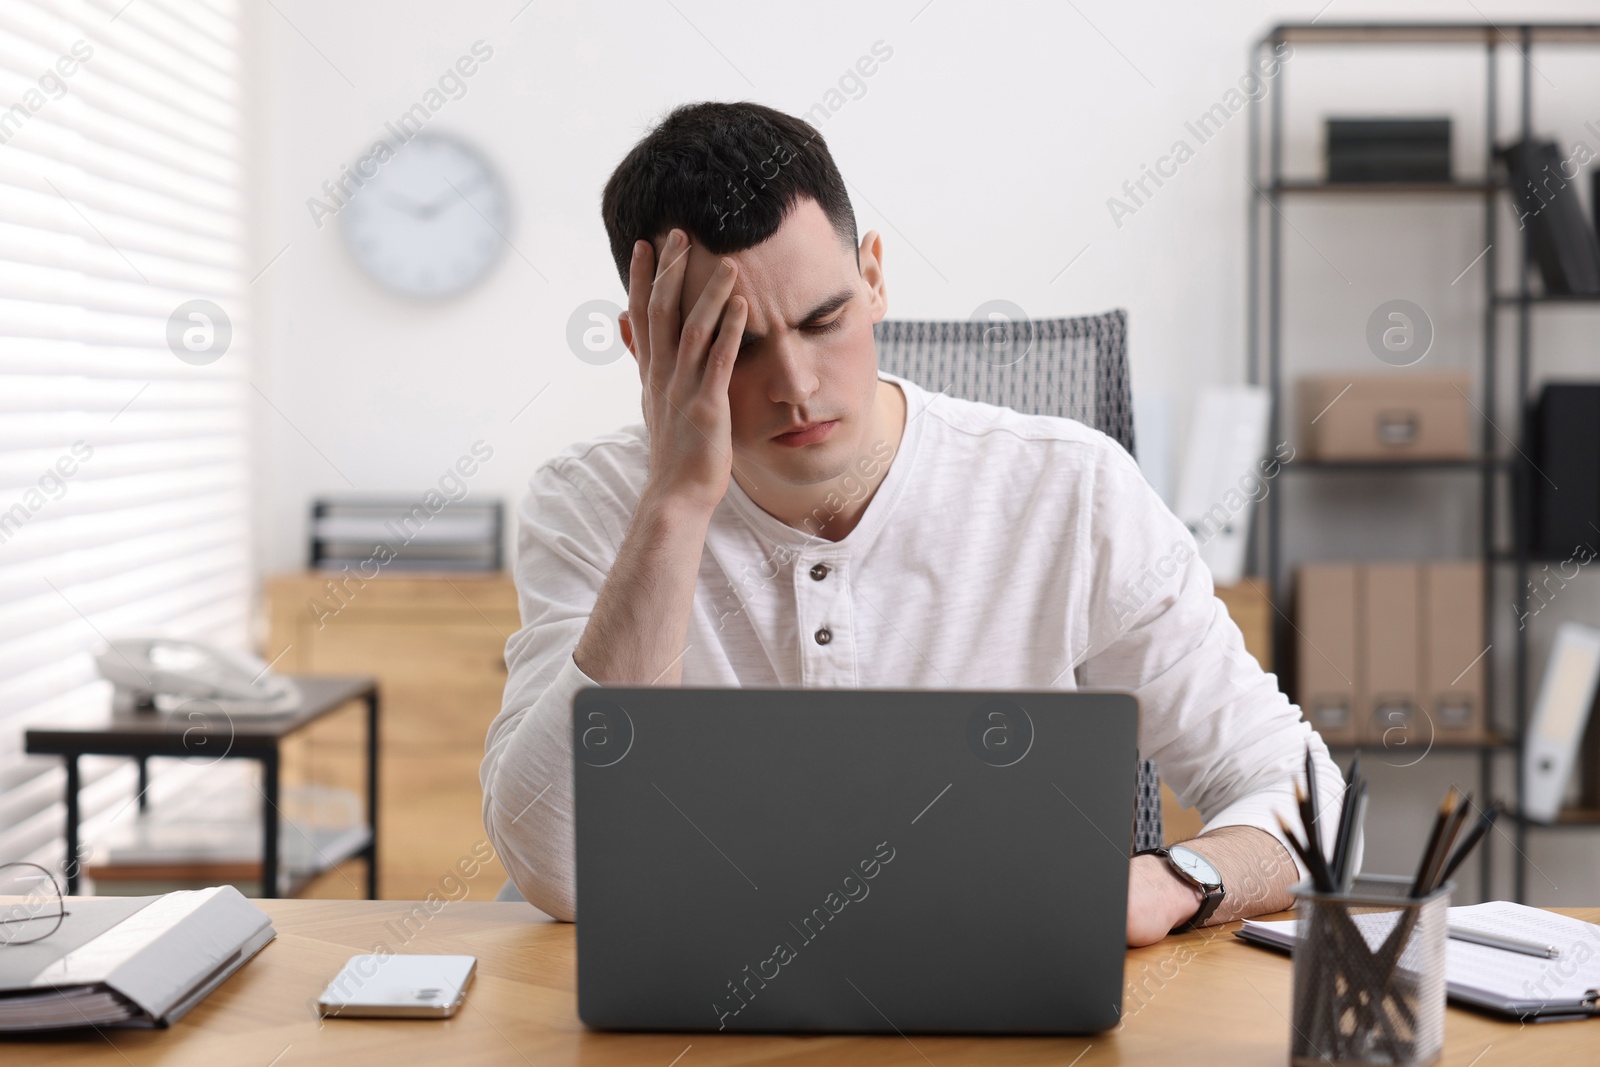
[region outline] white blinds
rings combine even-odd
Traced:
[[[24,727],[102,713],[110,696],[90,658],[106,637],[158,632],[246,648],[250,598],[246,440],[249,400],[241,159],[239,12],[233,0],[0,0],[0,860],[62,861],[63,777],[59,759],[22,756]],[[87,840],[134,796],[133,771],[125,759],[85,760],[83,814]],[[226,352],[213,359],[227,330],[213,320],[209,352],[204,333],[169,345],[169,317],[193,300],[211,301],[232,324]],[[181,329],[204,324],[184,314]]]

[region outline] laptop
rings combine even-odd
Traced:
[[[1103,1031],[1119,1022],[1124,971],[1128,864],[1135,814],[1138,709],[1132,695],[1110,692],[615,688],[580,690],[574,702],[578,1015],[586,1025],[605,1030],[813,1033],[1079,1034]]]

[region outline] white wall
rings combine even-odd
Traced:
[[[880,39],[894,54],[822,128],[851,188],[861,229],[883,232],[893,317],[965,318],[980,302],[1003,296],[1039,317],[1128,307],[1135,388],[1162,421],[1139,427],[1147,448],[1180,442],[1188,399],[1198,385],[1244,378],[1246,116],[1239,113],[1134,214],[1114,223],[1106,201],[1187,133],[1184,124],[1221,99],[1246,70],[1248,45],[1275,21],[1321,19],[1600,19],[1600,3],[1427,2],[1029,3],[979,4],[961,0],[755,5],[714,0],[604,4],[514,0],[445,4],[425,0],[253,1],[256,119],[254,320],[259,326],[255,412],[261,572],[301,566],[309,498],[351,489],[419,494],[479,438],[496,451],[473,485],[514,505],[532,467],[566,444],[638,418],[637,377],[631,360],[594,368],[571,355],[564,337],[571,310],[595,297],[624,302],[598,213],[600,190],[611,169],[654,119],[684,100],[751,99],[799,114],[813,105]],[[478,289],[445,304],[415,304],[383,293],[357,271],[332,224],[316,228],[305,204],[479,39],[495,54],[431,123],[473,141],[493,160],[513,193],[515,245]],[[1479,207],[1398,203],[1371,213],[1324,205],[1295,206],[1286,267],[1296,287],[1288,324],[1303,367],[1373,361],[1359,346],[1366,315],[1382,300],[1405,295],[1436,311],[1439,366],[1475,359],[1481,276],[1450,283],[1478,252]],[[1284,69],[1293,86],[1289,162],[1314,174],[1324,113],[1453,113],[1463,174],[1481,158],[1482,63],[1468,50],[1446,61],[1415,50],[1363,57],[1300,49]],[[1541,60],[1540,113],[1569,142],[1600,112],[1600,66],[1594,54]],[[1397,864],[1449,777],[1471,775],[1472,763],[1441,758],[1414,776],[1416,809],[1377,833],[1371,855]],[[1422,546],[1447,554],[1470,546],[1459,527],[1473,505],[1435,501],[1442,528]],[[1297,533],[1311,555],[1352,550],[1346,541],[1321,546],[1315,517]],[[1432,224],[1426,242],[1409,238],[1419,214]],[[1172,469],[1172,454],[1148,455],[1154,472]],[[1570,877],[1595,885],[1592,860]],[[1380,555],[1386,544],[1369,540],[1353,550]],[[1553,328],[1580,337],[1588,319]]]

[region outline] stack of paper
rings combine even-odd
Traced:
[[[1504,900],[1447,909],[1451,937],[1446,950],[1446,978],[1448,994],[1453,1001],[1516,1018],[1578,1018],[1600,1014],[1600,926]],[[1267,947],[1291,950],[1296,936],[1297,920],[1266,922],[1247,920],[1237,935],[1244,940]],[[1537,956],[1462,940],[1461,935],[1486,934],[1549,945],[1558,953],[1553,957]],[[1381,943],[1399,912],[1355,915],[1356,924],[1373,946]]]
[[[229,886],[140,898],[67,898],[60,928],[37,942],[7,945],[0,953],[0,1033],[94,1026],[164,1027],[176,1020],[276,936],[268,916]]]

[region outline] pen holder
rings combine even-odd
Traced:
[[[1296,1067],[1319,1065],[1432,1065],[1439,1060],[1443,1044],[1446,979],[1447,910],[1453,883],[1447,882],[1426,898],[1409,898],[1411,879],[1383,876],[1357,877],[1349,893],[1321,894],[1306,881],[1294,887],[1299,925],[1293,956],[1293,994],[1290,1063]]]

